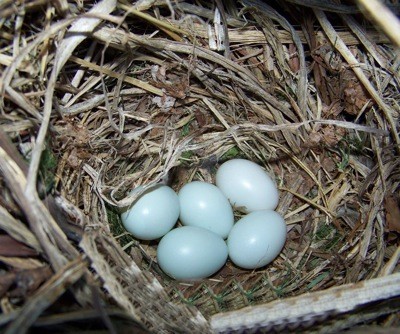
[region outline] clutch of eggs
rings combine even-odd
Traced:
[[[183,280],[189,280],[205,278],[217,272],[226,262],[228,255],[228,249],[224,240],[217,234],[206,229],[195,226],[184,226],[175,229],[166,234],[161,240],[157,249],[157,257],[158,263],[163,271],[173,278]]]
[[[218,170],[216,176],[216,184],[230,201],[232,205],[239,208],[246,213],[260,210],[275,209],[278,203],[279,197],[276,185],[266,172],[257,164],[248,160],[242,159],[233,159],[222,164]]]
[[[180,214],[179,201],[177,194],[175,193],[173,189],[167,186],[156,186],[147,190],[133,203],[131,207],[124,211],[121,215],[121,219],[125,229],[135,237],[142,240],[154,240],[161,237],[171,230],[176,223]],[[141,189],[140,187],[130,192],[133,193]]]
[[[286,238],[286,225],[282,216],[272,210],[264,210],[260,211],[254,211],[245,216],[238,221],[231,230],[227,241],[229,252],[229,256],[232,262],[238,266],[245,269],[254,269],[262,267],[273,261],[280,253],[284,245]]]
[[[137,199],[129,209],[122,213],[121,217],[124,227],[137,238],[144,240],[153,240],[161,238],[157,250],[157,260],[162,270],[173,278],[180,280],[188,280],[205,278],[215,273],[224,265],[228,256],[236,266],[246,269],[254,269],[262,267],[274,260],[280,253],[286,241],[286,225],[282,216],[274,211],[278,203],[279,195],[275,183],[265,171],[256,163],[242,159],[233,159],[222,164],[216,173],[216,185],[198,181],[191,182],[183,186],[177,195],[169,186],[157,186],[150,189]],[[247,214],[234,224],[234,218],[232,206]],[[178,219],[184,226],[173,229]]]
[[[183,225],[202,227],[219,235],[223,238],[227,238],[229,233],[233,226],[234,220],[233,210],[228,200],[219,188],[206,182],[194,181],[184,185],[178,194],[180,206],[180,220]]]

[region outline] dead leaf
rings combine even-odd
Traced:
[[[315,183],[309,175],[303,171],[301,171],[297,173],[290,173],[286,174],[285,178],[287,187],[291,188],[290,187],[290,185],[294,184],[296,179],[302,179],[303,181],[301,185],[297,191],[297,193],[304,196],[308,194],[315,185]],[[294,203],[301,202],[298,198],[294,198]]]
[[[299,71],[300,67],[300,63],[296,46],[292,43],[290,44],[289,45],[289,53],[290,57],[288,62],[290,68],[293,73],[297,73]]]
[[[322,114],[323,114],[325,119],[332,118],[337,118],[339,114],[343,111],[343,107],[341,102],[339,99],[335,99],[330,105],[323,105],[322,108]]]
[[[55,126],[56,131],[60,134],[60,140],[63,144],[67,142],[74,147],[82,147],[87,148],[91,137],[89,130],[83,125],[79,123],[75,120],[71,118],[66,118],[58,122]]]
[[[21,257],[26,257],[37,256],[38,254],[35,250],[31,248],[20,242],[19,242],[7,235],[0,235],[0,256]]]
[[[385,199],[385,204],[384,204],[386,212],[386,227],[387,231],[400,233],[400,209],[398,203],[396,199],[392,194],[391,196],[387,196]]]
[[[14,282],[15,280],[16,274],[14,273],[7,273],[0,275],[0,299],[6,293]]]
[[[52,271],[49,266],[45,266],[30,270],[24,270],[16,273],[15,280],[14,284],[16,288],[9,292],[9,297],[25,297],[36,291],[39,286],[44,282],[49,279],[52,274]]]
[[[78,158],[77,150],[78,149],[74,148],[69,155],[67,161],[70,167],[75,168],[77,168],[81,166],[82,161]]]
[[[333,158],[335,157],[327,156],[323,158],[321,162],[321,165],[324,169],[326,171],[329,173],[331,173],[335,171],[337,171],[337,161]]]
[[[344,129],[342,128],[336,128],[332,126],[328,126],[323,128],[322,132],[323,134],[325,144],[330,147],[335,147],[338,143],[338,142],[342,140],[345,133]]]
[[[18,271],[2,274],[0,276],[0,297],[7,293],[9,297],[25,297],[31,294],[45,281],[51,277],[52,272],[49,266],[41,266],[43,267],[27,270]]]
[[[198,108],[194,110],[195,118],[200,128],[206,126],[208,124],[208,120],[206,116],[205,112],[203,112]]]
[[[155,96],[152,100],[163,112],[167,112],[171,110],[172,109],[174,105],[176,100],[175,98],[171,96],[164,95],[162,96]]]
[[[43,267],[44,265],[43,263],[38,260],[33,258],[29,258],[13,257],[0,256],[0,262],[16,270],[29,270]]]
[[[347,113],[357,116],[364,107],[371,99],[363,85],[359,81],[351,71],[349,75],[347,70],[343,76],[343,84],[344,108]]]
[[[137,247],[132,247],[130,253],[131,256],[133,260],[137,265],[141,265],[143,260],[143,255],[139,248]]]

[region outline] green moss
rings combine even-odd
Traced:
[[[286,270],[283,270],[277,281],[281,282],[281,284],[277,285],[269,285],[271,284],[268,277],[265,277],[265,284],[271,287],[271,288],[279,298],[283,298],[287,295],[288,287],[292,284],[295,279],[296,281],[296,274],[295,274],[290,266],[286,265]]]
[[[58,162],[57,156],[54,154],[49,145],[46,145],[44,150],[42,153],[39,168],[39,176],[40,180],[44,183],[46,193],[50,191],[54,185],[55,179],[55,174]]]
[[[45,147],[47,148],[42,152],[41,161],[41,167],[44,169],[54,171],[57,166],[58,160],[54,153],[52,151],[49,147]]]
[[[118,209],[107,205],[106,208],[107,216],[110,228],[111,231],[114,236],[118,236],[124,234],[126,231],[122,223]],[[130,234],[126,234],[121,237],[118,238],[118,242],[122,247],[129,243],[133,240],[135,240]]]
[[[189,298],[185,298],[181,291],[179,289],[175,289],[173,290],[176,295],[180,297],[178,298],[183,302],[191,306],[195,306],[196,305],[196,301],[200,299],[202,295],[201,293],[197,293],[193,295],[188,297]]]
[[[341,157],[341,162],[337,163],[337,166],[340,171],[343,171],[347,167],[349,163],[349,159],[350,155],[360,155],[364,153],[365,141],[365,135],[356,136],[356,135],[343,137],[337,146],[338,148],[339,154]]]
[[[181,159],[184,160],[190,160],[194,155],[195,154],[191,151],[186,151],[181,154]]]
[[[313,270],[318,267],[321,263],[322,262],[320,258],[315,257],[313,258],[307,262],[307,269],[311,271],[312,270]]]
[[[332,225],[326,224],[322,224],[318,229],[316,232],[315,237],[316,241],[318,241],[325,240],[335,229]]]
[[[231,148],[222,155],[221,160],[224,161],[236,158],[238,158],[242,157],[241,152],[237,147],[238,146],[234,146]]]
[[[186,151],[182,153],[179,159],[180,163],[184,166],[189,166],[193,159],[193,158],[195,155],[193,151]]]
[[[326,244],[324,248],[328,251],[336,248],[337,245],[343,240],[343,236],[338,233],[336,233],[332,239]]]
[[[344,137],[343,141],[346,142],[346,143],[349,148],[349,152],[354,155],[358,155],[364,153],[365,144],[366,138],[366,134],[364,133],[360,133],[357,135],[350,135],[346,137]]]
[[[187,136],[190,132],[190,122],[186,123],[183,127],[182,126],[181,137],[183,137]]]
[[[322,251],[329,251],[335,248],[335,247],[343,238],[343,236],[339,233],[338,232],[333,224],[324,224],[320,226],[315,235],[315,239],[317,242],[322,241],[326,241],[323,245]]]
[[[330,275],[329,272],[322,272],[307,285],[307,289],[311,289],[315,286],[321,282]]]

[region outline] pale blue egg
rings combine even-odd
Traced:
[[[278,203],[279,197],[278,191],[274,182],[268,174],[257,164],[251,161],[243,159],[232,159],[222,164],[216,174],[216,184],[233,205],[241,209],[246,213],[260,210],[275,209]]]
[[[180,280],[192,280],[205,278],[215,273],[225,264],[228,254],[226,243],[220,236],[208,230],[193,226],[184,226],[172,230],[163,237],[160,242],[157,249],[157,257],[158,263],[162,270],[171,277]]]
[[[249,214],[240,219],[234,226],[229,235],[227,241],[229,252],[229,257],[233,263],[242,268],[249,269],[254,269],[262,267],[273,261],[280,253],[286,241],[287,230],[283,217],[273,210],[265,210],[261,211],[256,211]]]
[[[133,204],[130,208],[121,214],[121,219],[123,224],[127,231],[137,238],[144,240],[152,240],[160,238],[173,228],[179,216],[179,200],[177,195],[169,186],[155,186],[144,192]]]
[[[180,220],[184,225],[201,227],[211,231],[219,235],[223,238],[227,237],[233,225],[234,217],[232,208],[228,200],[217,186],[204,182],[195,181],[189,183],[182,187],[178,194],[180,205]]]

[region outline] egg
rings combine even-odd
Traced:
[[[177,195],[174,190],[167,186],[156,186],[145,191],[132,205],[132,206],[121,214],[121,219],[125,229],[138,239],[147,240],[152,240],[160,238],[173,228],[178,219],[180,211],[179,206],[179,200]],[[135,188],[134,192],[138,190]]]
[[[205,278],[215,273],[225,264],[228,254],[226,243],[220,236],[208,230],[199,227],[191,226],[184,226],[172,230],[163,237],[160,242],[157,249],[157,261],[162,270],[171,277],[180,280],[191,280]]]
[[[245,269],[254,269],[262,267],[273,261],[280,253],[285,243],[287,231],[285,222],[282,216],[273,210],[262,210],[253,212],[246,215],[237,222],[232,229],[228,237],[227,242],[229,253],[229,257],[232,262],[238,266]]]
[[[268,174],[257,164],[251,161],[243,159],[232,159],[222,164],[217,171],[216,176],[216,184],[233,205],[246,213],[260,210],[275,209],[278,203],[279,197],[278,191],[274,182]]]
[[[223,238],[227,237],[233,225],[234,217],[232,208],[228,200],[224,195],[221,190],[214,185],[205,182],[196,181],[185,184],[181,189],[178,194],[180,206],[180,220],[183,225],[201,227],[218,234]]]

